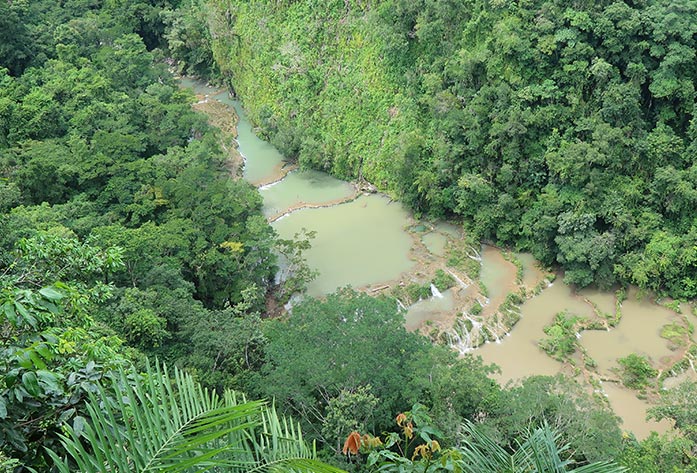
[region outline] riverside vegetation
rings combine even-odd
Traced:
[[[215,13],[210,15],[213,51],[222,75],[233,83],[253,119],[283,154],[303,164],[349,179],[367,179],[424,214],[459,218],[475,236],[530,251],[544,264],[561,264],[568,282],[582,286],[628,283],[687,299],[697,297],[697,231],[693,209],[697,203],[696,130],[693,120],[697,9],[690,1],[594,2],[535,1],[515,2],[468,0],[311,1],[283,2],[210,0]]]
[[[693,6],[675,1],[671,6],[592,3],[579,12],[551,3],[535,4],[420,2],[227,2],[45,1],[0,3],[0,454],[0,471],[279,471],[505,471],[622,471],[695,471],[697,416],[694,383],[669,391],[652,415],[675,420],[677,433],[637,441],[621,434],[616,417],[575,382],[561,377],[533,377],[505,389],[486,376],[495,369],[406,331],[395,301],[344,289],[322,299],[306,298],[288,318],[265,320],[267,298],[288,292],[275,285],[279,251],[299,255],[308,242],[280,240],[261,213],[261,197],[250,184],[230,176],[225,138],[191,107],[195,97],[179,88],[164,64],[169,56],[184,70],[231,82],[263,130],[288,157],[342,176],[368,180],[400,196],[418,212],[462,218],[478,236],[530,248],[543,262],[562,262],[572,283],[608,285],[620,279],[685,298],[695,297],[694,223],[690,221],[694,178],[689,99],[692,90]]]

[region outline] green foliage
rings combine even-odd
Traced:
[[[441,433],[433,427],[432,421],[425,406],[416,403],[410,411],[406,411],[398,414],[395,420],[401,432],[387,434],[383,442],[378,439],[374,439],[369,436],[364,437],[365,441],[361,448],[369,453],[366,463],[368,471],[403,472],[422,472],[451,471],[459,467],[457,461],[460,456],[457,452],[442,449],[437,438],[441,437]]]
[[[451,471],[478,473],[482,472],[503,473],[533,472],[538,473],[586,472],[603,473],[618,473],[627,471],[624,467],[608,461],[580,464],[574,461],[570,445],[561,443],[561,435],[544,423],[539,427],[529,429],[515,441],[515,448],[508,450],[487,434],[485,427],[467,420],[463,426],[463,438],[457,448],[442,449],[440,444],[433,436],[438,434],[429,425],[430,420],[427,415],[415,415],[416,410],[398,415],[397,420],[404,433],[404,439],[400,440],[398,435],[386,436],[384,444],[368,436],[364,436],[361,448],[370,452],[367,463],[368,471],[393,472],[413,472],[430,473]],[[410,459],[407,446],[415,441],[420,444],[414,448]]]
[[[163,10],[161,14],[166,25],[166,32],[164,36],[167,42],[167,47],[171,57],[179,63],[179,70],[184,73],[204,77],[211,77],[215,71],[215,64],[212,56],[210,31],[207,22],[207,13],[203,1],[196,0],[184,2],[175,10]]]
[[[623,449],[621,457],[617,461],[633,473],[668,473],[691,472],[697,471],[697,466],[693,452],[694,444],[691,440],[681,437],[676,437],[669,434],[660,436],[654,431],[649,437],[640,442],[628,441]]]
[[[13,459],[6,457],[4,453],[0,452],[0,472],[5,473],[14,473],[15,469],[21,465],[17,459]]]
[[[198,374],[199,379],[206,385],[220,389],[230,387],[247,386],[247,379],[255,372],[262,368],[266,339],[262,331],[262,323],[259,315],[245,313],[229,309],[221,311],[201,311],[198,317],[189,315],[180,319],[179,330],[163,352],[170,358],[176,359],[190,370]]]
[[[450,438],[456,439],[457,427],[463,418],[487,411],[487,403],[496,396],[499,387],[485,376],[493,370],[482,365],[481,360],[470,357],[459,359],[450,349],[432,345],[426,337],[405,331],[403,316],[399,313],[395,300],[383,297],[374,298],[346,288],[321,300],[308,299],[294,307],[287,320],[270,320],[263,329],[268,341],[265,350],[265,364],[254,384],[254,392],[261,396],[272,396],[301,420],[307,432],[325,441],[327,445],[335,446],[337,438],[323,436],[334,432],[334,421],[327,421],[328,416],[334,416],[335,404],[349,394],[353,403],[367,385],[371,386],[369,398],[380,400],[368,418],[358,419],[370,432],[392,428],[392,413],[418,401],[432,405],[434,421]],[[332,426],[329,430],[317,426]]]
[[[481,268],[481,259],[475,248],[474,242],[469,237],[454,243],[450,242],[446,248],[447,252],[447,256],[446,262],[448,266],[458,269],[464,272],[473,280],[479,279]]]
[[[403,289],[403,291],[406,297],[402,297],[408,304],[412,304],[419,301],[423,299],[428,299],[431,295],[431,286],[427,284],[419,284],[414,282],[406,285]],[[395,296],[399,297],[402,291],[396,289],[392,292]]]
[[[609,287],[618,281],[668,293],[674,297],[695,298],[697,288],[696,229],[692,210],[697,202],[694,107],[697,45],[694,34],[697,11],[690,2],[582,2],[571,5],[561,0],[505,3],[472,0],[463,8],[447,2],[390,0],[377,3],[360,1],[229,2],[209,0],[213,56],[249,110],[251,118],[283,153],[305,166],[326,170],[341,177],[365,179],[404,200],[416,213],[460,218],[473,236],[531,251],[545,265],[562,264],[568,283]],[[475,280],[477,267],[461,255],[449,258],[452,265],[468,263],[464,269]]]
[[[475,316],[480,314],[482,312],[483,308],[479,301],[475,301],[469,311],[470,314]],[[468,329],[469,330],[472,328]]]
[[[126,339],[134,346],[159,347],[166,336],[167,332],[165,328],[166,323],[165,319],[156,315],[152,310],[143,309],[132,313],[127,316],[124,322]]]
[[[23,8],[19,5],[11,3],[3,3],[0,7],[0,65],[9,69],[10,72],[16,75],[22,72],[22,71],[29,61],[31,56],[29,36],[29,32],[24,20]]]
[[[689,336],[693,330],[693,326],[687,327],[682,323],[673,323],[667,324],[661,328],[661,337],[671,342],[671,345],[677,347],[684,347],[688,342]]]
[[[503,391],[496,399],[496,405],[491,408],[492,415],[483,422],[497,430],[506,442],[513,442],[511,447],[515,448],[515,439],[524,436],[527,428],[534,429],[547,422],[553,430],[561,434],[563,443],[568,443],[574,453],[574,459],[579,462],[592,462],[615,459],[622,448],[622,437],[619,425],[619,420],[606,405],[589,395],[586,388],[573,380],[562,376],[552,377],[534,376],[522,381],[521,385]]]
[[[303,256],[303,252],[309,249],[311,240],[315,238],[316,232],[303,229],[300,233],[295,234],[293,240],[278,239],[276,243],[276,249],[282,257],[280,279],[280,289],[278,297],[281,302],[287,302],[293,294],[301,294],[305,292],[308,283],[315,279],[319,274],[316,270],[312,270],[305,261]]]
[[[562,361],[566,359],[576,351],[577,345],[577,333],[579,329],[578,323],[583,319],[581,317],[565,312],[556,314],[552,323],[544,328],[544,332],[548,337],[539,342],[540,347],[551,356]]]
[[[408,306],[414,304],[420,300],[427,299],[432,296],[431,292],[430,285],[426,284],[421,284],[413,282],[403,286],[397,286],[391,290],[391,295],[395,297]]]
[[[158,366],[152,370],[149,365],[145,378],[134,370],[127,372],[122,370],[108,389],[100,388],[99,397],[91,395],[87,407],[89,419],[80,430],[68,427],[62,442],[70,457],[70,462],[51,452],[58,471],[67,473],[77,468],[82,472],[101,472],[115,467],[123,471],[143,472],[148,471],[172,472],[199,471],[203,469],[222,468],[231,472],[268,471],[277,468],[296,471],[317,472],[341,472],[312,459],[316,453],[304,443],[301,432],[295,424],[279,417],[273,409],[258,401],[247,401],[229,390],[219,396],[203,388],[188,375],[176,369],[172,381],[167,370]],[[113,403],[103,405],[100,400],[113,399]]]
[[[365,432],[374,410],[379,405],[379,399],[372,394],[370,385],[359,386],[353,391],[342,389],[338,395],[329,400],[324,418],[322,422],[322,436],[326,439],[328,444],[335,443],[335,453],[339,454],[341,447],[341,442],[353,431]]]
[[[206,119],[191,109],[192,95],[178,87],[153,48],[163,45],[166,20],[169,39],[181,39],[205,25],[195,4],[179,21],[172,10],[179,2],[111,2],[43,0],[39,2],[19,1],[1,5],[0,90],[0,350],[3,360],[0,367],[0,448],[30,468],[45,472],[51,463],[44,450],[49,447],[63,455],[57,436],[67,425],[79,430],[84,425],[86,396],[108,382],[117,367],[142,355],[124,344],[185,367],[215,389],[242,384],[250,371],[260,368],[263,343],[260,316],[276,270],[275,235],[261,211],[262,199],[250,184],[229,177],[224,153]],[[206,64],[204,50],[199,62],[192,49],[198,44],[173,44],[174,55],[199,70]]]
[[[34,238],[21,240],[13,258],[3,262],[0,273],[0,353],[3,361],[0,370],[0,447],[26,464],[40,467],[50,464],[44,448],[57,448],[60,430],[68,425],[81,422],[86,396],[112,375],[111,371],[127,361],[121,341],[92,322],[89,311],[109,297],[112,289],[103,280],[121,264],[120,253],[116,248],[100,249],[73,238],[41,234]],[[58,276],[65,278],[67,282],[57,281]]]
[[[291,409],[304,422],[320,424],[326,413],[330,400],[337,397],[343,391],[353,392],[370,383],[372,395],[381,401],[374,412],[374,420],[382,422],[398,409],[413,387],[406,382],[409,378],[411,365],[428,350],[428,342],[415,334],[407,333],[403,326],[403,317],[397,313],[397,307],[393,300],[385,298],[374,298],[345,288],[322,301],[309,299],[294,307],[291,316],[286,320],[270,320],[264,329],[268,342],[266,349],[266,363],[262,369],[262,376],[256,389],[259,394],[272,397]]]
[[[635,354],[631,354],[623,358],[618,359],[621,373],[622,381],[624,385],[633,389],[642,389],[654,379],[658,375],[658,371],[652,367],[648,359],[643,356]]]
[[[441,269],[437,269],[434,278],[432,282],[436,287],[440,291],[444,291],[454,286],[455,282],[454,278]]]
[[[661,393],[661,398],[657,406],[650,409],[649,415],[656,420],[667,419],[674,421],[676,427],[685,437],[690,439],[693,444],[692,448],[694,452],[694,444],[697,443],[697,383],[690,381],[686,381],[674,388]]]
[[[421,0],[252,2],[43,0],[1,3],[0,7],[0,447],[38,472],[50,468],[47,446],[63,456],[59,433],[83,461],[105,467],[95,454],[110,455],[128,471],[145,457],[166,436],[172,398],[196,391],[189,405],[201,405],[216,397],[179,372],[176,390],[160,375],[144,378],[118,368],[140,355],[124,348],[119,336],[145,352],[182,367],[218,392],[243,385],[261,395],[277,395],[279,405],[298,414],[312,436],[334,445],[350,428],[392,429],[391,414],[423,401],[444,442],[456,444],[464,418],[481,419],[508,455],[547,419],[574,451],[578,464],[615,457],[620,448],[616,419],[567,382],[533,379],[506,391],[486,377],[492,370],[473,357],[461,358],[405,330],[395,302],[347,292],[298,304],[289,320],[262,321],[265,299],[273,285],[278,251],[294,272],[277,292],[284,300],[315,276],[301,261],[311,235],[278,243],[261,210],[261,197],[249,184],[229,179],[215,132],[190,107],[192,97],[173,82],[161,60],[166,53],[186,72],[215,73],[214,56],[224,80],[239,93],[259,129],[292,160],[345,177],[365,179],[401,198],[418,213],[463,219],[470,236],[448,247],[448,263],[478,279],[480,237],[532,251],[546,265],[562,263],[568,280],[577,284],[627,282],[688,299],[696,295],[695,165],[694,83],[695,9],[689,2],[519,2],[513,5],[473,0],[465,6]],[[655,415],[676,419],[686,437],[627,447],[627,465],[661,464],[667,470],[692,458],[691,386],[661,405]],[[266,440],[298,436],[295,427],[259,423],[257,403],[245,445],[268,452]],[[434,443],[410,461],[405,456],[384,468],[423,469]],[[428,283],[404,287],[404,302],[429,296]],[[217,448],[182,436],[171,436],[170,446]],[[560,320],[552,339],[569,342],[568,320]],[[454,468],[461,453],[451,449],[440,457]],[[452,283],[440,272],[434,282],[441,290]],[[113,441],[86,447],[102,433]],[[118,393],[134,396],[127,409]],[[147,428],[148,434],[136,435],[137,424]]]
[[[466,435],[463,446],[460,450],[462,454],[462,464],[464,472],[534,472],[540,473],[547,472],[572,472],[617,473],[627,471],[622,467],[610,462],[598,462],[575,467],[572,457],[573,453],[569,444],[560,444],[561,438],[560,434],[553,431],[546,423],[539,427],[528,431],[524,437],[518,441],[518,446],[513,453],[507,451],[473,424],[469,423],[465,426]]]

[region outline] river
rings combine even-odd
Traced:
[[[673,344],[661,337],[661,331],[666,324],[688,325],[688,315],[680,314],[642,298],[633,288],[619,307],[614,293],[588,290],[576,292],[558,277],[551,285],[530,255],[509,253],[490,246],[473,249],[467,256],[481,263],[480,276],[471,278],[463,269],[448,266],[445,259],[462,238],[461,230],[453,224],[417,221],[400,203],[380,194],[362,194],[353,185],[320,172],[292,170],[286,167],[279,152],[256,135],[239,102],[229,99],[229,94],[183,78],[183,85],[194,90],[201,100],[217,100],[234,108],[239,117],[237,128],[239,151],[245,159],[244,178],[258,187],[264,199],[264,212],[281,238],[291,238],[304,229],[317,232],[311,249],[306,252],[307,263],[320,274],[308,287],[308,295],[321,296],[348,285],[375,294],[403,289],[412,284],[428,285],[437,270],[445,271],[456,282],[449,290],[440,291],[431,283],[431,296],[420,300],[400,302],[406,309],[406,327],[410,330],[421,330],[436,339],[445,340],[462,353],[473,353],[502,368],[497,380],[504,384],[535,374],[551,375],[564,372],[588,386],[589,391],[603,395],[623,422],[623,428],[642,440],[652,431],[665,432],[671,427],[667,420],[659,423],[644,420],[649,403],[618,383],[617,359],[632,353],[645,354],[656,368],[665,369],[682,357],[686,347]],[[618,325],[607,330],[585,330],[577,335],[579,348],[583,353],[564,363],[554,360],[539,348],[538,341],[545,337],[543,330],[559,312],[566,311],[592,320],[605,321],[617,310],[622,314]],[[525,301],[511,306],[505,302],[510,293],[526,293]],[[594,360],[593,369],[581,369],[586,360]],[[507,321],[519,319],[511,330]],[[480,314],[472,310],[475,305],[481,305]],[[487,342],[476,348],[477,340]]]

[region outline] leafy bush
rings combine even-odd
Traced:
[[[564,311],[556,314],[552,323],[544,328],[544,333],[549,336],[539,342],[540,347],[551,356],[562,361],[566,359],[576,351],[577,345],[577,324],[582,318]]]
[[[658,371],[652,367],[649,361],[646,357],[635,354],[631,354],[626,357],[619,359],[618,362],[620,366],[620,372],[623,384],[628,387],[634,389],[641,389],[645,387],[658,375]]]

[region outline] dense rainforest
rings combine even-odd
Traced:
[[[686,298],[695,297],[695,166],[691,152],[694,36],[691,3],[577,3],[574,11],[561,4],[426,1],[264,2],[145,0],[0,1],[0,471],[466,471],[623,471],[644,472],[697,471],[697,386],[689,383],[667,393],[651,415],[674,420],[677,431],[640,441],[623,432],[606,403],[565,377],[532,377],[515,386],[501,387],[487,376],[497,369],[470,355],[463,357],[406,328],[395,300],[343,289],[322,299],[305,298],[285,318],[267,319],[266,302],[302,287],[303,277],[278,284],[274,277],[283,256],[299,260],[308,242],[280,240],[262,214],[262,199],[255,188],[239,178],[224,145],[229,138],[190,106],[198,100],[175,81],[171,68],[234,87],[265,135],[288,156],[304,165],[367,181],[397,195],[420,213],[461,219],[479,237],[529,248],[546,263],[559,262],[575,284],[631,282]]]
[[[471,233],[487,240],[532,252],[544,264],[562,266],[566,281],[581,286],[629,283],[689,300],[697,296],[697,166],[697,123],[693,120],[697,71],[697,6],[689,0],[655,1],[446,0],[246,1],[211,0],[216,15],[209,20],[215,60],[266,135],[284,154],[307,166],[352,179],[366,179],[410,205],[419,214],[460,219]]]

